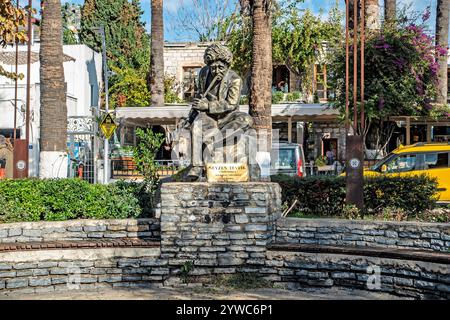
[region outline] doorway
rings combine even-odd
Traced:
[[[338,154],[338,139],[323,139],[322,142],[322,156],[328,157],[327,158],[327,164],[331,165],[335,161],[337,160]]]

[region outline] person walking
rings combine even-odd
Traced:
[[[0,135],[0,159],[4,159],[6,163],[5,166],[5,178],[8,179],[12,179],[13,177],[13,147],[9,141],[2,135]]]

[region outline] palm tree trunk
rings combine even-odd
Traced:
[[[450,0],[438,0],[437,3],[436,35],[436,44],[444,48],[448,48],[449,44],[448,42],[449,32],[449,20]],[[437,97],[436,102],[439,104],[446,104],[448,95],[448,67],[447,56],[445,56],[440,58],[439,63],[440,66],[438,76],[439,80]]]
[[[273,71],[272,62],[272,46],[271,23],[271,18],[272,0],[250,0],[250,8],[252,12],[253,32],[252,64],[249,106],[249,114],[254,118],[254,126],[257,131],[259,136],[263,138],[266,137],[267,151],[271,151],[272,137],[272,119],[271,115],[272,93],[272,75]]]
[[[40,149],[39,177],[43,178],[63,178],[67,177],[67,117],[66,92],[64,75],[63,62],[62,25],[60,0],[43,0],[42,12],[40,55]]]
[[[380,9],[379,5],[378,0],[366,0],[365,2],[366,22],[366,26],[367,30],[371,31],[372,30],[379,30],[380,28]]]
[[[385,5],[385,22],[389,24],[395,23],[396,19],[396,0],[386,0],[384,1]]]
[[[164,45],[163,14],[163,0],[151,0],[151,53],[150,78],[151,102],[152,106],[164,106]]]

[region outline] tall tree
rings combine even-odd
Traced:
[[[62,26],[61,9],[61,5],[60,0],[43,0],[41,3],[42,10],[40,56],[40,103],[41,107],[40,114],[40,170],[39,174],[41,178],[67,178],[67,111],[63,62]]]
[[[253,32],[251,79],[249,103],[249,114],[253,117],[255,129],[260,133],[267,131],[267,145],[268,151],[270,151],[272,142],[272,119],[271,114],[272,92],[272,75],[273,71],[272,58],[272,9],[273,5],[272,0],[240,0],[241,6],[245,14],[250,14],[252,18]]]
[[[163,0],[151,0],[151,58],[149,79],[151,94],[151,105],[160,107],[164,105],[164,40],[163,17]]]
[[[385,15],[384,13],[386,23],[394,23],[396,19],[396,0],[384,0],[385,8]]]
[[[186,36],[186,32],[191,32],[197,36],[199,41],[221,41],[230,32],[231,22],[228,18],[237,12],[238,4],[231,0],[174,0],[177,4],[177,11],[173,18],[168,22],[172,25],[170,27],[181,37]]]
[[[145,26],[141,19],[142,11],[138,0],[129,1],[127,0],[85,0],[82,10],[81,17],[81,25],[80,38],[81,42],[89,46],[95,50],[101,53],[101,36],[91,29],[103,25],[105,29],[107,54],[109,67],[115,66],[124,67],[131,67],[137,69],[144,67],[148,69],[149,60],[148,57],[149,43],[148,36],[145,31]]]
[[[437,3],[436,35],[436,45],[444,48],[448,49],[449,43],[448,39],[449,35],[449,20],[450,0],[438,0]],[[448,69],[447,54],[439,58],[439,71],[438,75],[439,77],[437,98],[436,101],[439,104],[447,104],[448,90]]]
[[[368,30],[379,30],[380,28],[380,12],[379,1],[377,0],[367,0],[365,1],[366,21],[366,26]]]

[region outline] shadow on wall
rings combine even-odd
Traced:
[[[95,57],[94,53],[92,53],[92,57],[91,59],[86,61],[87,70],[89,75],[89,82],[91,89],[91,106],[98,106],[99,104],[99,95],[100,89],[98,84],[99,82],[97,75],[97,67],[95,61]]]

